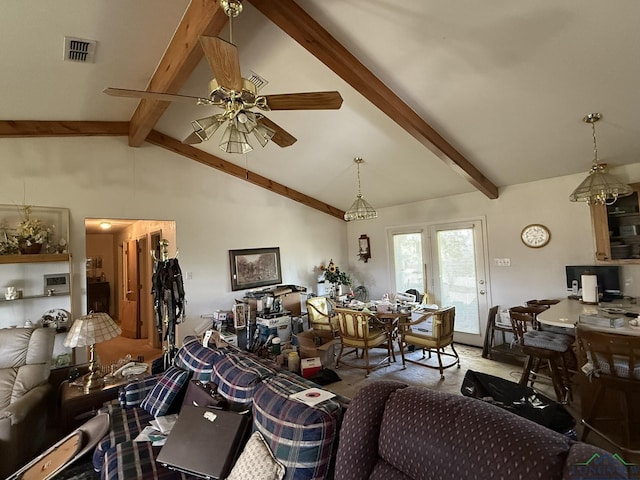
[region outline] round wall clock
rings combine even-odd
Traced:
[[[543,225],[539,224],[531,224],[524,227],[521,233],[521,239],[524,244],[529,247],[534,248],[539,248],[545,246],[549,242],[550,238],[550,232],[548,228]]]

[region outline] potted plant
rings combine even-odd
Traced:
[[[324,268],[324,277],[326,281],[330,282],[333,286],[337,295],[341,295],[341,288],[343,285],[350,286],[352,282],[350,277],[347,273],[340,270],[338,266],[331,259],[326,268]]]

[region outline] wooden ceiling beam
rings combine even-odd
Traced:
[[[87,121],[0,121],[0,137],[12,138],[27,137],[79,136],[116,136],[127,135],[129,130],[129,122]]]
[[[471,163],[355,57],[297,4],[292,0],[247,0],[266,17],[312,54],[415,138],[490,199],[498,198],[498,188]]]
[[[203,52],[198,39],[201,35],[218,36],[228,21],[228,17],[219,6],[219,0],[191,0],[187,9],[148,86],[147,91],[177,94],[186,81],[203,57]],[[142,99],[139,104],[130,121],[129,145],[135,147],[141,146],[168,106],[170,102]]]
[[[213,155],[183,143],[178,140],[154,130],[152,130],[147,137],[146,141],[225,173],[305,205],[309,207],[343,220],[345,212],[334,207],[274,181]]]

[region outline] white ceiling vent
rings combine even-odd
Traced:
[[[94,61],[95,52],[97,41],[70,37],[64,37],[64,60],[85,63],[93,63]]]
[[[268,84],[268,81],[254,72],[250,71],[251,76],[247,79],[255,85],[258,91],[263,87]]]

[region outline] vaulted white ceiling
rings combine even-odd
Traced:
[[[599,111],[604,117],[596,126],[600,159],[614,166],[637,162],[640,158],[640,109],[639,2],[632,0],[609,2],[590,0],[515,2],[503,0],[449,2],[429,0],[297,0],[300,6],[497,187],[587,171],[593,158],[591,128],[580,120],[587,113]],[[475,187],[279,28],[246,0],[243,13],[233,22],[233,41],[238,46],[243,77],[253,71],[268,81],[262,94],[338,90],[344,99],[341,110],[268,112],[267,116],[299,140],[285,149],[271,143],[246,155],[224,154],[217,146],[221,132],[197,148],[345,211],[356,196],[356,168],[352,158],[359,156],[366,160],[361,169],[363,195],[376,208],[473,191]],[[0,29],[5,40],[0,47],[0,120],[129,121],[139,101],[108,96],[101,92],[107,87],[145,90],[189,4],[188,0],[30,0],[26,2],[3,2]],[[181,141],[192,132],[191,120],[211,115],[215,107],[172,103],[153,129]],[[65,35],[98,41],[94,64],[62,61]],[[178,93],[207,97],[211,70],[203,59]],[[228,26],[219,35],[228,40]]]

